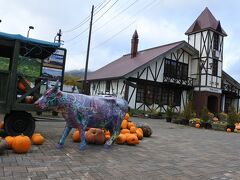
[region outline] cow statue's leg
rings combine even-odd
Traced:
[[[80,150],[85,150],[86,148],[85,134],[85,130],[87,126],[87,121],[85,117],[82,116],[84,115],[77,114],[76,117],[77,122],[79,123],[79,127],[78,127],[80,134],[81,132],[80,136],[81,140],[79,147]]]
[[[80,136],[81,140],[79,147],[80,150],[85,150],[86,148],[85,132],[86,126],[83,126],[81,125],[79,129],[79,132],[81,132]]]
[[[113,124],[114,122],[113,127],[113,132],[109,140],[107,141],[106,142],[104,146],[105,148],[109,148],[110,145],[115,141],[118,136],[120,132],[120,127],[122,120],[120,117],[121,116],[114,116],[113,119],[114,117]]]
[[[72,128],[73,127],[71,127],[67,125],[66,125],[64,129],[61,137],[57,145],[56,146],[57,149],[63,148],[62,147],[64,144],[65,140]]]

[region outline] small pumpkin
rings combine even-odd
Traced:
[[[135,126],[131,126],[130,131],[130,133],[136,133],[136,127]]]
[[[146,137],[150,137],[152,134],[152,130],[149,125],[145,124],[138,127],[141,128],[143,132],[143,136]]]
[[[126,134],[130,133],[130,130],[126,129],[123,129],[119,132],[122,134]]]
[[[23,92],[27,91],[26,90],[26,88],[22,82],[18,82],[18,86],[17,86],[19,90],[21,90]]]
[[[72,133],[72,138],[73,142],[80,142],[80,134],[78,130],[75,130],[73,134]]]
[[[119,144],[124,144],[126,141],[127,135],[125,134],[119,134],[119,135],[116,140],[116,143]]]
[[[139,140],[142,140],[143,138],[143,134],[141,130],[138,129],[140,129],[139,127],[136,131],[137,136]]]
[[[127,127],[130,131],[130,129],[131,127],[136,125],[132,122],[128,122]]]
[[[195,126],[196,128],[200,128],[200,124],[198,122]]]
[[[234,130],[234,133],[238,133],[238,129],[236,127]]]
[[[45,139],[44,138],[40,133],[37,133],[33,134],[33,136],[31,138],[33,144],[36,145],[42,145],[43,144]]]
[[[128,121],[130,116],[129,113],[126,113],[124,119],[126,119]]]
[[[107,130],[105,131],[104,132],[105,137],[106,135],[110,135],[110,131],[109,130]]]
[[[101,129],[97,128],[90,128],[85,134],[85,138],[87,143],[94,144],[104,144],[105,140],[104,132]]]
[[[107,134],[106,136],[105,134],[105,139],[106,141],[110,139],[111,136]]]
[[[128,145],[134,145],[139,144],[139,142],[138,137],[134,134],[128,134],[127,137],[126,141]]]
[[[126,129],[128,125],[128,121],[125,119],[124,119],[121,124],[121,128],[124,129]]]
[[[18,154],[27,153],[30,149],[31,145],[31,141],[29,137],[27,136],[21,135],[19,135],[15,137],[12,144],[12,148],[15,153],[20,153]]]
[[[138,130],[139,131],[143,134],[143,130],[141,128],[137,128],[136,131]]]
[[[232,129],[228,128],[226,130],[228,133],[232,131],[230,130]]]
[[[7,136],[6,135],[5,140],[7,144],[9,149],[13,148],[12,147],[12,145],[14,138],[13,136]]]

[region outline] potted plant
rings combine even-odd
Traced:
[[[201,126],[207,129],[213,128],[212,127],[209,121],[210,113],[209,114],[208,110],[206,106],[204,106],[201,112]]]
[[[166,112],[166,122],[171,122],[172,120],[172,118],[174,114],[173,108],[171,105],[167,107]]]
[[[227,128],[230,128],[232,132],[234,131],[235,127],[235,123],[237,122],[238,116],[234,107],[232,105],[229,109],[228,117],[227,122]]]
[[[189,120],[189,126],[194,127],[196,127],[196,124],[201,124],[201,120],[198,118],[193,118]]]
[[[216,121],[218,122],[213,122],[212,125],[212,129],[221,131],[225,131],[227,127],[227,122],[221,121]]]
[[[180,124],[180,122],[182,118],[181,119],[181,114],[179,113],[174,113],[172,119],[172,121],[171,122],[176,124]]]

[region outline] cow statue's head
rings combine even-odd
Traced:
[[[48,85],[48,88],[43,94],[34,104],[36,107],[41,109],[52,108],[56,107],[58,104],[57,105],[57,100],[58,96],[62,95],[61,94],[61,91],[59,89],[59,81],[57,81],[55,85],[52,87]]]

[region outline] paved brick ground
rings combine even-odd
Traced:
[[[64,126],[64,122],[54,122],[38,121],[36,131],[42,133],[46,137],[46,142],[41,146],[32,146],[31,151],[27,154],[21,155],[12,153],[12,150],[7,150],[4,154],[0,156],[0,179],[8,180],[13,179],[21,180],[22,179],[30,179],[34,180],[41,179],[62,179],[66,180],[71,179],[106,179],[104,180],[121,179],[131,180],[142,179],[186,180],[199,179],[240,179],[240,163],[239,159],[240,143],[240,134],[229,134],[211,130],[197,129],[164,122],[164,120],[140,119],[131,119],[135,121],[147,122],[152,127],[154,132],[151,138],[144,138],[138,146],[114,145],[108,150],[104,150],[103,146],[91,145],[83,152],[78,150],[78,144],[72,142],[69,136],[63,150],[56,150],[55,146]]]

